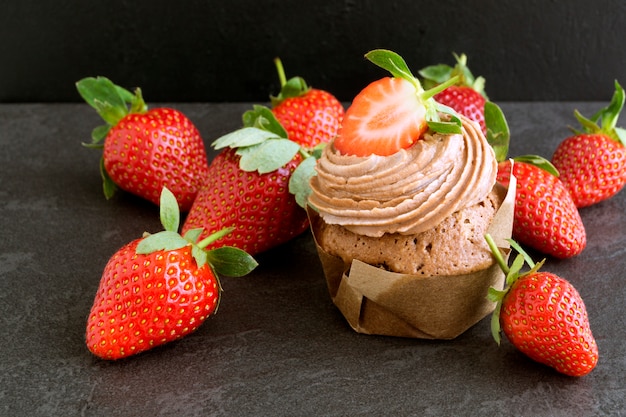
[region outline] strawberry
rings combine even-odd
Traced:
[[[159,203],[161,189],[166,186],[174,193],[182,211],[188,211],[208,171],[208,163],[204,143],[197,129],[189,119],[179,111],[169,108],[156,108],[148,110],[139,88],[133,94],[103,77],[81,79],[76,85],[79,92],[86,102],[96,109],[107,124],[94,129],[92,133],[92,143],[85,146],[103,149],[100,171],[103,179],[103,188],[106,199],[111,198],[118,187],[154,203]]]
[[[519,253],[509,268],[500,251],[491,237],[487,234],[486,239],[496,259],[506,276],[506,285],[504,289],[490,288],[487,298],[497,303],[492,318],[492,334],[496,342],[500,345],[501,338],[500,333],[504,333],[513,346],[533,360],[553,368],[557,371],[566,375],[579,377],[587,374],[595,368],[599,357],[597,344],[591,330],[585,305],[579,293],[570,282],[552,273],[540,271],[543,261],[537,264],[513,240],[508,241]],[[521,272],[525,262],[531,267],[529,271]]]
[[[460,86],[454,85],[449,87],[434,97],[440,103],[450,107],[479,124],[483,134],[486,134],[487,128],[485,123],[484,108],[486,99],[472,88],[467,86]]]
[[[326,91],[309,87],[302,77],[293,77],[287,81],[281,60],[277,58],[274,61],[277,69],[281,86],[281,90],[278,96],[271,96],[272,111],[277,119],[286,131],[288,138],[306,148],[313,148],[321,143],[326,143],[336,136],[344,115],[344,109],[341,103],[330,93]]]
[[[484,90],[485,80],[483,77],[474,77],[467,65],[467,57],[464,53],[460,55],[454,54],[457,64],[453,67],[443,64],[429,66],[419,71],[419,73],[424,79],[424,84],[427,89],[447,81],[451,78],[457,76],[458,80],[455,84],[448,87],[434,96],[435,100],[442,104],[450,107],[459,113],[479,123],[481,129],[486,136],[487,128],[485,120],[485,104],[488,98]]]
[[[586,245],[586,232],[580,215],[568,191],[556,175],[558,174],[550,163],[541,157],[533,156],[521,156],[514,158],[513,173],[517,181],[516,198],[513,226],[513,237],[521,243],[554,257],[564,259],[580,254]],[[511,171],[511,160],[498,163],[497,181],[506,187],[509,186]]]
[[[577,207],[581,208],[592,205],[610,198],[619,192],[626,184],[626,130],[616,127],[617,120],[624,104],[625,97],[623,89],[616,80],[615,85],[616,90],[609,105],[598,112],[589,120],[576,111],[575,116],[582,125],[582,130],[574,130],[574,135],[567,138],[560,143],[553,155],[552,162],[559,171],[561,179],[570,192]]]
[[[257,265],[253,258],[239,249],[225,247],[210,251],[204,249],[210,241],[230,231],[226,229],[200,243],[194,243],[201,230],[191,230],[184,237],[178,234],[179,216],[178,206],[174,195],[165,187],[160,197],[161,220],[165,230],[161,232],[131,241],[116,252],[106,264],[87,322],[86,341],[88,349],[95,355],[104,359],[120,359],[180,338],[196,330],[217,309],[221,289],[217,273],[234,276],[244,276]]]
[[[444,133],[461,133],[461,123],[454,111],[436,102],[432,97],[455,82],[457,78],[453,78],[427,91],[423,89],[418,79],[414,77],[403,59],[396,53],[386,50],[372,50],[364,56],[378,66],[389,71],[392,76],[376,80],[364,88],[355,98],[346,112],[341,129],[334,142],[335,149],[344,155],[367,156],[372,154],[386,156],[407,148],[417,141],[429,129]],[[440,113],[445,113],[449,121],[440,119]]]
[[[183,226],[183,232],[190,229],[201,227],[205,230],[200,238],[225,227],[235,227],[235,232],[213,243],[210,247],[225,245],[241,248],[253,256],[290,240],[307,230],[309,226],[307,215],[304,208],[308,194],[307,179],[312,175],[319,149],[309,153],[297,143],[287,138],[287,133],[268,107],[254,105],[254,109],[243,115],[244,127],[217,139],[213,144],[220,152],[211,163],[206,180],[191,209]]]

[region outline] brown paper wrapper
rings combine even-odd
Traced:
[[[332,300],[353,329],[358,333],[429,339],[454,339],[493,311],[496,304],[486,299],[489,287],[503,288],[504,275],[495,260],[491,267],[470,274],[429,276],[404,274],[386,271],[354,259],[348,266],[341,258],[330,255],[318,245],[316,235],[322,218],[310,207],[308,213],[317,249]],[[508,256],[509,245],[506,239],[511,238],[515,197],[515,180],[513,176],[508,192],[500,186],[499,192],[506,193],[503,203],[495,215],[488,231],[500,249]]]

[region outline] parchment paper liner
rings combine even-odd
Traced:
[[[495,260],[492,266],[474,273],[454,276],[436,276],[414,275],[390,272],[356,260],[346,266],[340,257],[333,256],[324,251],[317,242],[316,234],[322,220],[314,209],[309,208],[308,212],[314,239],[332,300],[353,329],[359,333],[430,339],[454,339],[493,311],[496,303],[488,301],[486,297],[489,287],[503,288],[504,275]],[[505,199],[493,219],[488,231],[507,258],[510,247],[506,239],[511,238],[516,182],[512,175],[508,192],[497,183],[498,192],[506,193]]]

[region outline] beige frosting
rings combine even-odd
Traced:
[[[497,172],[497,164],[494,153],[477,124],[461,115],[463,135],[426,134],[412,146],[389,156],[372,155],[363,157],[341,155],[330,143],[316,165],[317,173],[311,180],[312,192],[308,200],[326,223],[341,225],[354,233],[375,237],[388,233],[415,234],[423,232],[434,227],[450,214],[483,200],[494,186]]]

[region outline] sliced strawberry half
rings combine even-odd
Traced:
[[[413,76],[405,62],[398,54],[387,50],[373,50],[364,56],[371,61],[391,73],[393,77],[386,77],[371,83],[356,96],[345,114],[343,124],[334,142],[335,149],[346,155],[363,156],[376,155],[387,156],[409,147],[418,140],[428,128],[444,133],[460,133],[460,121],[453,110],[436,102],[433,96],[456,82],[456,77],[427,91],[423,89],[418,79]],[[450,121],[440,121],[440,113],[448,113],[451,117]]]
[[[428,128],[426,121],[426,108],[416,98],[416,89],[414,85],[402,78],[387,77],[370,84],[355,97],[354,104],[347,110],[341,130],[335,141],[335,146],[341,153],[361,156],[365,153],[371,153],[379,155],[389,155],[412,145]]]

